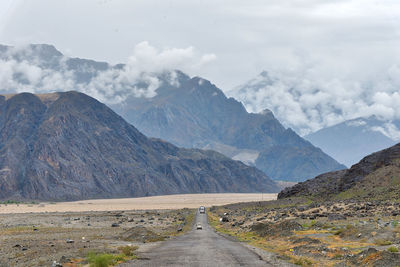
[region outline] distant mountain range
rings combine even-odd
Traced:
[[[0,199],[69,200],[116,197],[133,197],[163,194],[219,192],[278,192],[278,186],[263,173],[255,168],[233,160],[214,151],[204,151],[197,149],[183,149],[161,140],[148,138],[102,103],[84,94],[76,92],[59,93],[36,95],[28,93],[0,96]]]
[[[279,193],[278,198],[303,197],[314,199],[336,200],[353,199],[361,199],[370,201],[377,200],[384,200],[395,201],[400,199],[400,143],[391,147],[372,154],[364,158],[359,162],[351,167],[350,169],[327,173],[285,189]]]
[[[320,130],[314,133],[304,136],[304,138],[308,140],[316,146],[321,148],[340,162],[350,167],[367,155],[372,153],[394,145],[397,142],[384,134],[387,128],[384,121],[382,121],[373,116],[369,118],[360,118],[348,121],[329,127]]]
[[[249,165],[254,165],[265,172],[268,176],[276,179],[290,181],[300,181],[325,172],[345,168],[321,150],[299,136],[290,129],[285,129],[270,111],[266,110],[259,114],[248,113],[241,103],[232,98],[227,98],[222,91],[206,80],[198,77],[191,78],[180,71],[168,71],[161,73],[141,73],[132,75],[131,66],[115,65],[83,59],[65,57],[51,45],[31,45],[24,49],[16,49],[4,46],[0,47],[0,59],[15,63],[13,69],[12,83],[3,85],[2,92],[11,92],[15,89],[42,92],[75,89],[107,102],[112,108],[146,135],[164,139],[177,145],[189,148],[200,148],[216,150],[234,159],[242,161]]]

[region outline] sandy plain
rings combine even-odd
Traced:
[[[277,194],[262,193],[253,193],[249,194],[243,193],[224,193],[222,194],[190,194],[170,195],[134,198],[112,199],[98,199],[67,202],[46,202],[31,204],[26,203],[22,204],[0,204],[0,214],[32,213],[55,212],[79,212],[102,211],[116,211],[139,210],[181,209],[184,208],[197,208],[202,205],[208,207],[215,205],[222,205],[243,202],[265,201],[277,199]]]

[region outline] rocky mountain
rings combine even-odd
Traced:
[[[227,98],[221,90],[207,80],[197,77],[191,78],[181,72],[177,72],[176,82],[172,84],[165,82],[156,91],[156,95],[151,98],[142,98],[132,97],[127,99],[123,105],[114,106],[115,110],[147,135],[162,138],[180,146],[214,149],[234,159],[240,160],[250,165],[254,165],[265,172],[269,176],[275,179],[293,181],[303,180],[323,172],[345,168],[318,148],[303,139],[290,129],[285,129],[273,115],[270,111],[266,110],[258,114],[248,113],[241,103],[232,98]]]
[[[214,151],[204,151],[197,149],[182,149],[161,140],[148,138],[102,103],[84,94],[76,92],[64,92],[66,93],[38,94],[23,93],[14,95],[4,95],[0,97],[0,199],[70,200],[96,198],[147,196],[161,194],[219,192],[274,192],[278,190],[277,185],[263,173],[255,168],[230,159]]]
[[[51,45],[31,45],[25,48],[0,47],[0,59],[5,60],[7,66],[12,66],[7,73],[12,73],[1,80],[12,81],[1,85],[0,92],[25,91],[43,92],[57,90],[61,91],[76,90],[84,92],[105,102],[126,120],[148,136],[161,138],[179,146],[190,148],[213,149],[234,159],[259,168],[274,179],[290,181],[300,181],[325,172],[345,168],[321,150],[299,136],[293,130],[284,128],[268,109],[259,114],[248,113],[241,103],[232,98],[227,98],[221,90],[207,80],[197,77],[192,78],[179,71],[165,71],[161,73],[138,73],[135,66],[130,63],[126,65],[119,64],[114,66],[106,63],[83,59],[65,57]]]
[[[350,169],[327,173],[321,175],[314,178],[285,189],[279,193],[278,198],[303,197],[334,200],[349,199],[382,200],[400,200],[400,143],[391,147],[372,154],[364,158],[359,162],[351,167]]]
[[[396,140],[389,138],[387,122],[380,120],[374,116],[367,118],[359,118],[343,122],[330,127],[324,128],[311,134],[304,136],[304,138],[323,150],[336,159],[349,167],[356,163],[364,157],[374,152],[387,148],[396,144]]]

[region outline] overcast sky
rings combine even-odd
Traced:
[[[171,48],[186,48],[192,46],[198,53],[215,54],[215,61],[193,72],[211,80],[223,89],[229,89],[255,76],[263,70],[286,68],[294,68],[298,65],[328,60],[335,64],[331,68],[342,67],[341,61],[351,62],[350,68],[360,68],[360,72],[373,70],[376,64],[381,67],[399,59],[400,35],[400,0],[293,0],[289,1],[273,0],[248,1],[192,0],[137,0],[133,1],[123,0],[2,0],[0,6],[1,14],[0,43],[13,45],[24,43],[46,43],[53,44],[64,53],[69,55],[108,61],[113,63],[126,62],[136,44],[145,41],[158,49]]]
[[[165,62],[182,69],[192,75],[198,75],[210,80],[226,92],[241,99],[252,99],[231,89],[254,77],[264,69],[283,81],[285,86],[269,89],[268,94],[258,93],[259,98],[247,104],[249,110],[257,112],[265,108],[285,110],[279,119],[283,120],[290,115],[295,122],[303,119],[302,124],[315,125],[309,128],[313,130],[351,118],[351,114],[369,115],[378,109],[364,111],[366,106],[382,102],[383,97],[376,97],[376,92],[387,92],[387,103],[400,84],[400,0],[256,0],[252,1],[234,0],[158,0],[84,0],[0,0],[0,43],[11,45],[31,43],[42,43],[53,44],[65,55],[107,61],[111,63],[129,62],[132,58],[150,64],[145,70],[151,70],[151,63],[157,60],[157,69]],[[270,107],[271,91],[286,91],[299,84],[301,88],[290,93],[295,95],[292,99],[299,108],[280,107],[279,97],[275,97],[276,107]],[[346,98],[358,98],[345,107],[343,115],[326,120],[326,116],[320,112],[318,120],[314,116],[321,99],[325,99],[324,105],[332,107],[327,112],[344,109],[343,104]],[[323,88],[323,94],[319,93],[318,97],[300,99],[298,94],[312,94],[315,87]],[[301,118],[295,117],[305,105],[310,105],[310,111]],[[400,110],[396,110],[392,117],[400,119]],[[137,51],[145,51],[142,58]],[[354,113],[352,107],[357,105]],[[337,102],[342,104],[331,105]]]

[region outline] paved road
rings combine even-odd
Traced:
[[[207,215],[203,214],[197,213],[196,218],[196,223],[199,222],[203,225],[203,230],[196,230],[195,227],[189,232],[183,235],[167,241],[161,242],[159,246],[153,248],[149,251],[140,254],[140,257],[147,259],[137,260],[130,263],[121,265],[122,266],[211,266],[266,266],[293,266],[283,262],[278,262],[274,255],[264,251],[261,258],[254,250],[251,250],[240,243],[226,238],[216,233],[208,224]]]

